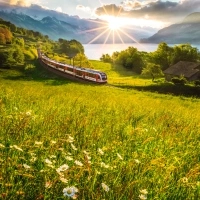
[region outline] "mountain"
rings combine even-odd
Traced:
[[[11,5],[3,3],[0,3],[0,18],[9,21],[19,27],[36,31],[40,32],[45,35],[54,40],[61,38],[69,40],[74,39],[79,41],[82,43],[90,43],[92,40],[92,43],[104,43],[107,38],[107,43],[113,43],[113,36],[111,33],[109,36],[109,30],[106,34],[101,34],[106,30],[102,28],[106,22],[99,19],[82,19],[77,16],[70,16],[67,14],[43,8],[37,5],[32,5],[29,7],[23,7],[16,5]],[[125,34],[121,32],[120,34],[123,39],[124,43],[133,43],[133,40],[130,38],[134,38],[138,41],[142,38],[151,36],[156,31],[150,28],[146,30],[140,27],[131,27],[131,29],[125,29]],[[116,34],[115,43],[122,43],[121,39]]]
[[[196,12],[189,15],[180,23],[178,24],[174,24],[168,27],[162,29],[152,36],[146,39],[142,39],[141,42],[148,43],[156,43],[165,42],[169,44],[189,43],[194,44],[200,44],[200,12]]]

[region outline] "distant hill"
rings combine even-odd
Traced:
[[[196,44],[200,44],[200,12],[196,12],[189,15],[180,23],[178,24],[174,24],[168,27],[162,29],[157,32],[157,33],[150,37],[145,39],[142,39],[141,42],[150,43],[156,43],[165,42],[169,44],[187,43]]]
[[[98,37],[101,33],[106,29],[98,29],[105,25],[105,22],[99,19],[92,20],[88,19],[82,19],[77,16],[70,16],[67,14],[58,12],[51,10],[45,9],[37,5],[32,5],[29,7],[12,6],[7,4],[0,3],[0,18],[9,21],[17,26],[28,29],[41,32],[42,34],[47,35],[52,39],[57,40],[60,38],[66,39],[68,40],[75,39],[83,43],[88,43],[96,37],[98,38],[92,42],[95,43],[104,43],[107,36],[107,34],[105,34],[100,37]],[[121,34],[122,38],[125,43],[130,43],[134,41],[130,38],[134,38],[139,41],[142,38],[148,37],[155,33],[155,30],[150,28],[145,30],[140,27],[131,27],[131,29],[125,29],[126,32],[130,37],[122,33]],[[106,43],[113,43],[113,38],[111,33]],[[121,43],[120,38],[116,37],[115,40],[116,43]]]

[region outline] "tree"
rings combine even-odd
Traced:
[[[182,44],[174,47],[174,52],[172,60],[173,64],[174,64],[180,61],[185,61],[196,62],[199,58],[199,52],[197,48],[195,47],[193,47],[189,44]]]
[[[13,51],[9,50],[8,51],[0,52],[0,67],[1,67],[5,68],[3,67],[10,68],[13,64],[14,62],[15,64],[15,60],[13,58]]]
[[[149,76],[153,77],[152,78],[152,81],[154,81],[155,77],[162,76],[163,74],[160,66],[152,63],[148,63],[143,69],[142,71],[142,75]]]
[[[135,48],[133,47],[129,47],[129,48],[123,51],[121,51],[117,57],[116,62],[124,66],[125,68],[130,69],[137,73],[141,73],[142,69],[144,66],[144,62],[142,54]]]
[[[112,63],[112,57],[108,54],[102,54],[102,58],[101,56],[100,60],[107,63]]]
[[[85,54],[84,53],[84,46],[83,48],[82,44],[75,40],[68,41],[63,39],[64,40],[60,39],[59,40],[60,44],[61,42],[60,48],[61,46],[61,53],[63,53],[68,56],[70,60],[70,65],[71,63],[71,59],[75,60],[74,59],[74,57],[79,53]]]
[[[162,70],[164,70],[168,68],[171,64],[172,62],[173,48],[169,47],[166,43],[163,42],[159,44],[157,50],[155,52],[149,53],[149,59],[151,63],[154,63],[161,66]]]
[[[6,42],[7,43],[11,43],[12,41],[12,34],[8,28],[4,26],[0,26],[0,33],[4,35]]]
[[[23,48],[24,48],[25,43],[23,38],[15,38],[14,41],[15,44]]]
[[[84,66],[86,65],[84,65],[87,60],[88,60],[86,56],[84,54],[80,53],[79,53],[73,58],[81,63],[79,65],[80,67]]]
[[[5,35],[2,33],[0,33],[0,44],[6,44],[6,42]]]
[[[18,47],[14,50],[13,54],[13,58],[15,61],[16,62],[20,64],[22,64],[24,61],[24,54],[22,49]]]

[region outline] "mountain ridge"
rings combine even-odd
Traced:
[[[141,39],[140,42],[145,43],[156,43],[165,42],[170,44],[187,43],[191,43],[191,44],[195,43],[200,44],[200,28],[199,30],[200,24],[200,12],[194,12],[196,13],[192,13],[184,18],[182,22],[175,24],[173,24],[160,30],[155,34],[148,38]]]

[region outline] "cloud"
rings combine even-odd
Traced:
[[[116,13],[121,16],[124,17],[147,19],[147,15],[149,20],[157,20],[162,21],[167,23],[171,23],[178,22],[184,19],[187,15],[200,10],[200,5],[199,0],[181,0],[178,2],[173,2],[169,0],[168,1],[154,0],[141,1],[137,0],[123,0],[120,5],[110,4],[112,5],[105,5],[96,9],[96,14],[100,16],[101,15],[112,15],[116,16]]]
[[[29,0],[9,0],[8,4],[9,3],[11,5],[16,5],[24,7],[29,7],[31,5],[31,1]]]
[[[56,10],[56,11],[61,12],[63,12],[61,7],[57,7]]]
[[[123,11],[124,11],[122,7],[123,6],[117,6],[114,4],[109,4],[111,5],[106,5],[102,7],[97,8],[95,13],[100,16],[102,15],[106,15],[119,16],[122,10]]]
[[[91,8],[90,7],[86,7],[82,5],[78,5],[77,4],[76,9],[79,10],[86,12],[91,12]]]

